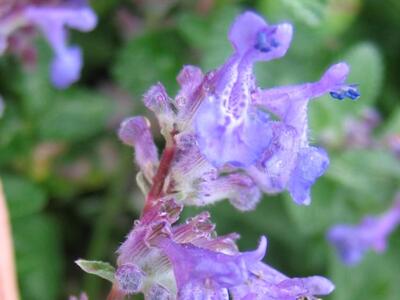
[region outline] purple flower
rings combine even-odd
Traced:
[[[328,69],[318,82],[267,89],[257,88],[252,70],[255,62],[272,60],[283,56],[288,49],[292,36],[292,27],[288,24],[268,25],[257,13],[245,12],[237,18],[229,32],[229,38],[234,48],[234,52],[221,67],[204,75],[199,68],[192,66],[184,66],[177,79],[181,88],[174,99],[169,96],[161,83],[152,86],[144,96],[144,104],[156,114],[161,128],[161,132],[169,145],[175,145],[176,152],[172,160],[168,189],[183,203],[201,206],[227,198],[239,209],[246,210],[254,208],[260,196],[259,189],[267,193],[276,193],[287,190],[296,204],[308,205],[311,201],[311,188],[314,183],[326,170],[329,164],[328,154],[322,149],[309,145],[307,109],[310,100],[329,93],[336,99],[349,98],[353,100],[359,96],[355,86],[345,84],[349,69],[345,62],[334,65]]]
[[[137,163],[144,175],[147,180],[151,183],[156,169],[158,165],[158,156],[157,149],[154,143],[148,120],[143,117],[132,117],[123,121],[120,127],[118,134],[120,139],[126,144],[134,147],[135,151],[135,158]]]
[[[200,151],[213,165],[219,168],[227,164],[245,169],[265,193],[276,193],[287,189],[295,202],[299,204],[311,204],[310,190],[316,179],[324,173],[330,163],[325,150],[309,146],[307,108],[309,100],[319,97],[327,93],[332,93],[353,99],[357,98],[355,87],[344,84],[349,70],[347,65],[343,63],[332,66],[318,82],[299,85],[262,90],[256,87],[252,69],[253,63],[258,60],[268,60],[284,56],[291,41],[292,31],[291,26],[287,24],[272,26],[266,24],[258,15],[248,12],[240,16],[232,26],[229,37],[235,49],[234,53],[222,67],[217,70],[210,80],[211,91],[206,95],[197,113],[194,124]],[[278,117],[278,121],[273,121],[270,117],[270,113]]]
[[[292,27],[288,24],[281,24],[274,26],[269,25],[259,16],[250,12],[246,12],[237,18],[230,30],[229,38],[234,47],[235,51],[222,67],[217,70],[209,80],[210,92],[205,96],[197,113],[194,124],[201,150],[210,162],[219,167],[227,163],[237,166],[247,166],[254,163],[268,145],[272,135],[268,115],[259,110],[251,105],[251,95],[256,88],[252,72],[254,62],[260,60],[268,61],[283,56],[289,47],[292,35]],[[258,134],[262,132],[264,134],[262,138]]]
[[[178,288],[178,295],[179,299],[206,299],[212,295],[211,299],[226,299],[227,289],[240,284],[247,279],[247,271],[248,265],[252,265],[263,258],[266,248],[266,239],[262,238],[258,249],[253,252],[231,255],[212,251],[189,244],[178,244],[168,239],[162,239],[158,242],[158,246],[167,256],[172,264]]]
[[[222,294],[226,293],[226,287],[241,282],[246,274],[243,261],[250,261],[254,255],[250,253],[244,253],[238,256],[234,241],[237,237],[233,235],[215,238],[214,226],[209,220],[209,213],[203,213],[189,220],[184,224],[171,226],[179,216],[182,209],[172,198],[162,199],[136,223],[135,227],[119,250],[118,267],[116,274],[116,279],[121,290],[126,294],[142,292],[147,295],[159,294],[168,295],[172,300],[174,294],[184,295],[196,289],[200,292]],[[203,284],[207,278],[215,280],[212,286]],[[215,264],[215,268],[211,270],[206,266],[210,264]]]
[[[274,26],[268,25],[256,14],[248,12],[237,18],[228,35],[236,51],[225,64],[212,74],[211,78],[206,77],[208,89],[202,100],[194,120],[194,126],[200,151],[209,162],[218,168],[228,165],[244,169],[265,193],[276,193],[287,189],[296,203],[308,205],[311,201],[310,190],[316,179],[324,173],[330,163],[325,150],[309,146],[307,108],[309,100],[330,93],[337,99],[346,97],[354,100],[359,96],[356,87],[344,84],[349,70],[346,64],[340,63],[329,68],[319,81],[295,86],[273,88],[264,90],[257,88],[252,71],[253,62],[260,60],[269,60],[283,56],[286,52],[291,41],[292,29],[287,23]],[[272,114],[279,119],[275,121],[270,118]]]
[[[118,267],[115,277],[120,290],[127,295],[141,292],[151,299],[157,299],[154,295],[162,295],[166,299],[209,299],[222,300],[229,299],[228,294],[232,295],[234,299],[276,299],[285,300],[329,294],[334,288],[332,283],[323,277],[315,276],[304,278],[290,278],[261,262],[266,252],[267,240],[262,236],[257,250],[242,253],[238,251],[235,241],[239,235],[233,234],[218,237],[215,232],[215,226],[210,221],[210,215],[206,212],[200,214],[179,225],[173,224],[178,220],[182,207],[172,198],[165,198],[144,214],[140,221],[135,221],[135,226],[119,250]]]
[[[302,278],[290,278],[264,263],[260,262],[251,267],[248,280],[243,284],[231,289],[231,292],[234,300],[278,300],[316,299],[313,296],[321,296],[330,294],[334,289],[334,285],[326,278],[319,276],[314,276]]]
[[[335,248],[341,260],[348,265],[354,265],[360,262],[367,251],[371,249],[379,253],[385,251],[388,237],[391,233],[397,227],[400,222],[400,199],[399,195],[398,198],[390,209],[385,213],[379,216],[365,216],[359,225],[335,225],[328,232],[327,237],[330,242]]]
[[[51,5],[28,4],[22,5],[16,5],[14,9],[12,7],[9,13],[0,20],[0,25],[5,29],[0,32],[0,54],[7,46],[7,38],[15,31],[20,28],[31,26],[39,28],[53,49],[54,53],[54,57],[51,66],[51,78],[54,85],[58,88],[66,88],[79,79],[82,66],[82,55],[81,51],[77,46],[67,46],[68,35],[67,28],[71,28],[86,32],[92,30],[96,26],[97,18],[92,9],[82,0],[69,0]]]
[[[82,54],[80,48],[76,47],[72,47],[61,50],[63,51],[55,54],[56,56],[51,64],[51,75],[52,81],[55,86],[59,88],[66,88],[72,83],[78,80],[80,76],[80,71],[82,67]]]

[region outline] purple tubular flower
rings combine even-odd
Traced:
[[[319,276],[314,276],[302,278],[290,278],[264,263],[260,262],[250,268],[249,279],[243,284],[231,289],[231,293],[234,300],[277,300],[275,299],[284,300],[311,299],[315,299],[314,296],[329,295],[334,289],[334,285],[326,278]]]
[[[185,204],[201,206],[214,203],[224,199],[229,199],[232,204],[240,210],[244,211],[254,209],[261,196],[260,190],[253,180],[247,175],[243,173],[233,173],[225,175],[218,175],[216,168],[209,163],[201,153],[196,141],[196,137],[192,134],[182,134],[177,136],[176,140],[178,149],[172,167],[171,171],[175,189],[180,191],[182,195],[180,198],[184,199]]]
[[[172,198],[163,199],[141,218],[118,251],[119,255],[116,279],[120,290],[126,295],[141,292],[155,297],[148,299],[159,299],[154,296],[159,294],[165,296],[165,299],[175,299],[178,294],[180,299],[198,299],[189,297],[198,291],[198,297],[208,295],[219,298],[214,299],[227,299],[228,288],[243,282],[247,275],[247,267],[261,260],[265,253],[266,239],[262,238],[258,250],[251,252],[239,253],[234,242],[238,235],[231,235],[216,237],[215,226],[210,222],[208,213],[203,213],[189,220],[184,224],[171,226],[177,220],[182,209]]]
[[[67,87],[79,79],[82,66],[82,55],[81,51],[77,46],[67,46],[68,34],[67,27],[86,32],[91,30],[96,26],[97,18],[93,10],[87,5],[86,1],[80,0],[67,0],[65,1],[56,2],[53,4],[16,4],[10,8],[8,13],[0,19],[0,54],[7,48],[7,38],[20,28],[34,26],[40,29],[48,41],[54,52],[54,57],[51,66],[51,80],[56,87],[62,89]]]
[[[400,222],[400,195],[398,195],[393,206],[385,213],[379,216],[365,216],[359,225],[334,225],[329,231],[327,235],[328,240],[335,248],[340,259],[347,265],[355,265],[361,261],[365,253],[370,249],[371,249],[378,253],[384,252],[386,248],[388,236],[396,229]]]
[[[55,52],[55,56],[51,66],[51,78],[55,86],[62,89],[67,87],[79,79],[82,66],[82,55],[80,49],[76,47],[67,47],[67,27],[86,32],[91,30],[96,26],[97,18],[93,11],[86,5],[84,1],[70,1],[65,5],[53,6],[28,6],[25,10],[25,15],[29,23],[33,24],[40,28]]]
[[[296,203],[307,205],[311,203],[310,190],[315,180],[325,172],[329,164],[329,159],[326,152],[322,149],[309,146],[308,137],[308,129],[307,108],[309,100],[322,96],[330,91],[344,86],[349,69],[345,63],[339,63],[329,68],[318,82],[294,86],[274,88],[255,92],[253,99],[253,103],[270,111],[281,120],[272,126],[274,134],[271,143],[256,164],[248,167],[247,171],[266,193],[280,192],[286,188]]]
[[[190,244],[178,244],[168,239],[162,239],[158,241],[158,245],[167,256],[173,265],[174,272],[177,283],[179,299],[228,299],[227,294],[227,289],[240,284],[247,278],[247,267],[252,265],[261,260],[265,254],[266,248],[266,238],[262,237],[258,249],[253,252],[244,253],[236,255],[228,255],[197,247]]]
[[[135,156],[136,162],[140,168],[147,180],[151,182],[158,164],[158,156],[157,149],[154,143],[152,135],[150,129],[150,124],[146,118],[142,117],[132,117],[123,121],[118,132],[119,138],[126,144],[134,147],[135,151]]]
[[[229,166],[245,170],[265,193],[277,193],[287,189],[296,204],[308,205],[311,201],[310,190],[316,179],[325,172],[329,164],[327,153],[322,149],[310,146],[308,139],[308,128],[307,107],[310,100],[328,93],[334,96],[342,95],[353,100],[360,96],[355,86],[344,84],[350,68],[344,63],[339,63],[329,68],[318,82],[299,85],[266,89],[257,88],[252,71],[254,61],[267,61],[281,57],[286,53],[292,39],[292,28],[290,24],[269,25],[259,16],[250,12],[246,12],[237,18],[230,30],[229,39],[236,50],[222,67],[204,79],[207,90],[201,95],[202,100],[194,119],[194,126],[199,150],[206,159],[219,170],[224,167]],[[276,115],[278,121],[272,120],[270,114]]]
[[[61,88],[66,88],[72,83],[78,80],[80,76],[80,71],[82,67],[82,54],[80,48],[76,47],[64,48],[61,52],[56,53],[56,55],[51,64],[51,74],[52,82],[56,87]]]
[[[272,135],[268,121],[268,115],[251,106],[251,95],[255,88],[255,84],[252,72],[254,62],[261,60],[267,61],[283,56],[289,47],[292,35],[292,27],[288,24],[282,24],[274,26],[267,25],[261,17],[251,12],[246,12],[237,18],[230,30],[229,38],[235,49],[233,54],[222,67],[217,70],[210,80],[209,87],[211,91],[205,96],[195,118],[195,127],[201,151],[211,163],[218,167],[222,166],[227,163],[240,167],[247,166],[255,162],[262,152],[268,145]],[[263,136],[259,136],[262,131]]]
[[[261,196],[260,190],[251,178],[244,174],[234,173],[226,176],[221,176],[216,179],[202,182],[198,186],[197,200],[196,203],[198,205],[212,203],[227,198],[233,206],[240,210],[245,211],[254,209],[259,201]]]
[[[228,300],[230,295],[235,299],[241,300],[246,299],[296,300],[302,297],[308,297],[312,300],[314,295],[325,295],[330,293],[334,287],[330,281],[322,277],[316,276],[304,278],[290,278],[261,262],[266,252],[267,242],[266,238],[262,237],[257,250],[240,253],[234,241],[239,237],[235,234],[217,237],[215,231],[215,226],[209,221],[210,215],[206,212],[202,213],[183,224],[172,225],[178,220],[182,207],[177,204],[173,198],[164,198],[143,215],[140,221],[135,222],[134,228],[118,251],[119,255],[116,277],[119,288],[126,295],[134,293],[143,292],[148,300],[163,299],[179,299],[183,300],[198,299]]]

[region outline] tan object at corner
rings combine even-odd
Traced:
[[[6,201],[3,191],[2,185],[0,180],[0,300],[17,300],[19,299],[15,268],[13,246],[10,224],[8,216],[8,212],[7,208]]]

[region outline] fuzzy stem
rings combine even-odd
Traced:
[[[1,247],[0,256],[0,299],[14,300],[18,300],[19,296],[16,277],[14,258],[12,237],[11,232],[7,209],[6,202],[3,191],[1,181],[0,182],[0,243]]]
[[[125,297],[125,295],[117,288],[115,284],[114,284],[110,292],[107,297],[107,300],[123,300]]]
[[[174,139],[174,133],[171,134],[171,139],[167,140],[167,144],[162,154],[159,166],[156,174],[153,179],[153,184],[146,198],[146,200],[142,215],[146,213],[155,203],[159,198],[163,196],[163,189],[166,178],[168,176],[171,164],[174,157],[176,151],[176,147]]]
[[[153,183],[148,194],[146,198],[145,204],[142,212],[142,216],[150,209],[163,194],[163,189],[165,181],[169,173],[170,167],[176,151],[176,147],[174,137],[175,133],[173,131],[167,141],[166,146],[162,154],[159,166],[157,170],[156,174],[153,179]],[[121,292],[116,285],[114,285],[108,295],[107,300],[123,300],[125,296]]]

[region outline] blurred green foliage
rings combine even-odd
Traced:
[[[387,141],[400,135],[400,77],[398,73],[400,41],[400,6],[396,0],[381,2],[370,0],[270,0],[248,1],[217,0],[179,1],[170,0],[132,1],[103,0],[92,2],[100,17],[100,24],[93,33],[72,33],[72,40],[84,48],[85,64],[82,81],[65,91],[55,91],[49,83],[48,68],[51,52],[44,42],[38,38],[39,59],[35,69],[25,70],[14,56],[3,56],[0,60],[0,93],[7,103],[4,115],[0,120],[0,175],[3,182],[10,212],[16,250],[18,273],[23,300],[65,299],[67,295],[86,289],[92,299],[103,299],[109,283],[83,274],[73,262],[80,257],[115,262],[115,251],[136,218],[143,200],[134,181],[135,171],[131,152],[118,142],[115,132],[119,122],[126,116],[145,113],[140,97],[152,84],[161,81],[172,96],[178,87],[175,78],[183,64],[198,64],[207,72],[222,63],[232,50],[226,38],[227,31],[237,13],[247,8],[258,10],[271,22],[288,21],[296,25],[292,46],[284,59],[256,66],[259,84],[265,87],[316,80],[329,65],[344,59],[352,66],[350,81],[359,84],[362,96],[358,102],[339,102],[325,97],[310,104],[311,135],[316,144],[325,145],[331,157],[331,166],[328,172],[313,188],[313,203],[308,207],[298,207],[285,195],[264,198],[255,211],[242,214],[225,202],[209,207],[220,234],[236,231],[241,234],[240,246],[244,249],[253,248],[260,235],[265,234],[270,239],[266,261],[291,276],[322,274],[332,278],[337,288],[329,299],[399,299],[400,235],[399,230],[393,235],[387,253],[380,256],[371,252],[359,266],[348,268],[340,263],[325,240],[325,231],[337,222],[357,222],[365,213],[379,213],[389,206],[400,181],[400,161]],[[381,114],[381,123],[368,137],[373,145],[352,146],[348,139],[348,120],[361,121],[366,108],[374,108]],[[201,209],[186,208],[184,214],[190,216]],[[157,140],[162,145],[161,137],[156,134]]]

